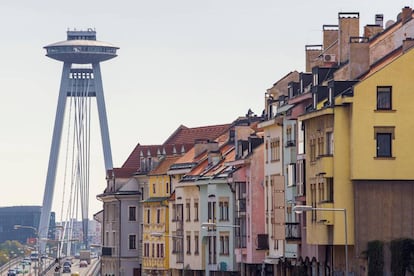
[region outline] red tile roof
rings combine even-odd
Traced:
[[[160,155],[177,155],[175,154],[181,155],[191,149],[194,146],[191,144],[169,145],[142,145],[138,144],[127,159],[122,166],[122,168],[133,168],[138,172],[140,168],[140,161],[141,157],[146,157],[150,156],[154,158],[158,157]]]
[[[191,128],[181,125],[174,132],[162,145],[140,145],[139,142],[122,166],[122,168],[134,168],[137,173],[140,169],[140,161],[141,157],[146,157],[150,156],[155,158],[159,156],[160,154],[168,156],[175,155],[182,155],[191,149],[197,139],[204,139],[213,140],[225,133],[226,133],[231,126],[231,124],[223,124],[221,125],[215,125]]]
[[[171,144],[194,144],[196,139],[206,139],[213,140],[228,130],[231,126],[231,124],[223,124],[221,125],[216,125],[200,127],[190,128],[182,125],[163,143],[164,145]]]
[[[129,178],[135,173],[135,169],[131,168],[113,168],[112,170],[108,170],[107,172],[108,178],[112,178],[113,176],[117,178]]]

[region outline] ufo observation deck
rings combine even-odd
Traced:
[[[108,43],[99,41],[96,40],[96,31],[89,29],[86,31],[67,31],[67,40],[51,44],[44,47],[47,51],[46,56],[51,58],[57,60],[69,63],[82,64],[90,64],[97,63],[111,59],[117,56],[116,51],[120,48]]]

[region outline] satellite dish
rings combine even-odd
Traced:
[[[386,29],[387,28],[391,26],[396,22],[392,20],[388,20],[385,25]]]

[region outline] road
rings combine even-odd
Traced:
[[[79,272],[79,275],[82,276],[91,276],[94,268],[96,264],[97,266],[98,259],[95,258],[91,260],[91,264],[90,264],[86,267],[80,268],[79,265],[79,260],[74,258],[72,262],[71,273],[65,273],[60,272],[59,275],[57,272],[55,275],[55,272],[53,268],[46,274],[45,273],[46,276],[65,275],[70,276],[70,274],[74,272]],[[60,262],[63,264],[64,261]],[[62,267],[61,270],[62,272]]]
[[[91,276],[94,268],[98,264],[98,260],[99,259],[95,258],[91,260],[91,264],[84,268],[79,268],[79,260],[75,259],[73,260],[71,272],[79,272],[79,275],[84,276]],[[19,276],[38,276],[37,269],[38,269],[37,262],[31,262],[30,268],[25,265],[24,273],[16,274]],[[20,265],[20,259],[16,258],[18,259],[13,260],[9,263],[0,268],[0,276],[7,276],[8,270],[10,268],[23,267]],[[64,273],[60,272],[55,274],[54,267],[53,267],[44,275],[49,276],[54,276],[59,275],[66,276],[64,275],[70,276],[71,273]],[[52,259],[44,260],[43,266],[46,267],[53,263],[55,261]],[[62,264],[65,261],[61,261]]]

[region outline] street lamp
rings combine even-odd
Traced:
[[[150,235],[154,237],[169,237],[174,238],[181,239],[182,243],[181,242],[182,246],[181,251],[182,255],[183,267],[182,272],[182,276],[186,275],[185,274],[185,267],[184,244],[184,237],[182,236],[168,235],[161,232],[152,232]]]
[[[212,222],[205,222],[201,223],[201,229],[216,228],[239,228],[240,230],[241,226],[239,225],[233,225],[223,224],[217,225],[216,223]],[[239,238],[240,256],[240,271],[241,275],[244,275],[244,271],[243,258],[241,242],[241,232],[239,232]]]
[[[37,260],[38,263],[37,264],[35,267],[35,271],[37,272],[37,275],[39,275],[39,273],[42,268],[41,266],[42,262],[41,257],[39,254],[39,233],[37,228],[33,226],[18,225],[14,225],[14,229],[16,230],[21,229],[31,229],[34,231],[36,238],[36,250],[38,255]]]
[[[347,221],[347,217],[346,208],[327,208],[315,207],[308,205],[295,205],[292,210],[297,213],[300,213],[310,211],[332,211],[343,212],[344,216],[345,238],[345,275],[348,276],[348,248]]]

